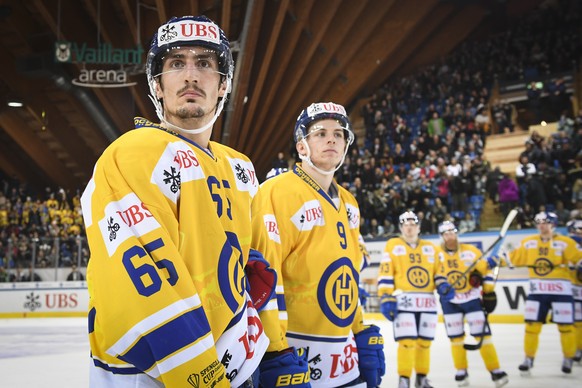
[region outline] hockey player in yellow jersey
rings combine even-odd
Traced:
[[[574,362],[580,363],[582,359],[582,258],[580,258],[575,265],[571,267],[573,296],[574,300],[574,321],[576,340],[576,353],[574,357]],[[582,220],[576,219],[568,222],[567,227],[569,235],[578,245],[578,249],[582,249]]]
[[[502,387],[508,383],[507,373],[500,369],[498,356],[492,341],[490,329],[483,307],[487,313],[493,312],[496,302],[496,296],[494,290],[494,277],[490,269],[499,264],[493,258],[483,259],[481,251],[472,244],[459,243],[456,226],[450,221],[445,221],[438,226],[438,231],[442,239],[442,243],[438,250],[442,266],[437,278],[441,277],[455,286],[455,297],[448,301],[441,299],[445,328],[450,339],[453,361],[456,371],[455,379],[459,387],[469,386],[467,353],[464,342],[465,333],[464,328],[464,319],[468,323],[470,334],[480,341],[479,351],[496,387]],[[476,260],[479,260],[470,275],[462,275]],[[458,279],[461,275],[464,279]]]
[[[529,267],[529,291],[525,306],[525,329],[524,348],[526,359],[519,366],[522,375],[529,375],[533,366],[538,346],[540,332],[550,309],[552,310],[552,321],[557,324],[560,334],[563,356],[562,373],[570,374],[576,350],[576,346],[573,322],[574,322],[572,287],[569,270],[569,266],[575,264],[582,256],[575,241],[568,237],[556,234],[554,229],[557,224],[557,216],[550,212],[539,212],[534,218],[539,234],[524,238],[518,247],[510,253],[510,262],[517,267]]]
[[[297,152],[302,161],[291,169],[264,182],[253,200],[252,210],[253,226],[253,248],[260,250],[278,273],[277,295],[260,314],[265,330],[271,341],[267,354],[261,364],[261,384],[265,387],[285,386],[344,387],[377,387],[385,370],[383,340],[378,327],[364,324],[358,296],[359,271],[363,264],[363,255],[359,245],[360,212],[355,198],[333,180],[333,174],[342,164],[354,136],[344,106],[330,102],[312,104],[302,111],[297,120],[294,132]],[[303,378],[300,370],[293,367],[289,373],[286,355],[294,349],[303,349],[303,356],[309,364],[309,370]],[[276,361],[280,366],[280,372],[262,369]],[[296,376],[295,383],[284,376]]]
[[[386,244],[380,266],[378,278],[378,295],[380,299],[380,310],[387,319],[393,322],[394,336],[398,344],[398,362],[399,388],[409,388],[413,368],[416,372],[415,387],[420,388],[432,387],[427,378],[430,367],[430,347],[435,335],[437,320],[437,305],[434,293],[435,287],[442,299],[451,300],[454,296],[454,291],[443,277],[436,278],[439,267],[439,262],[435,245],[428,241],[419,239],[420,227],[418,218],[414,212],[408,211],[399,216],[400,237],[389,239]]]
[[[213,126],[231,89],[234,65],[228,41],[220,27],[205,16],[173,18],[157,30],[147,57],[146,70],[151,96],[161,123],[157,124],[142,118],[135,118],[136,129],[128,132],[112,143],[97,161],[92,177],[82,196],[82,207],[91,254],[87,274],[89,293],[89,337],[93,361],[90,370],[90,387],[237,387],[249,384],[268,345],[254,302],[246,289],[254,290],[244,270],[250,263],[261,262],[260,254],[249,249],[252,231],[250,213],[252,199],[258,189],[254,167],[246,156],[230,148],[210,140]],[[274,286],[273,274],[264,265],[265,275],[271,275]]]

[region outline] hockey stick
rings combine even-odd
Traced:
[[[519,212],[517,208],[511,210],[504,221],[497,238],[489,248],[484,252],[465,270],[461,276],[457,277],[449,287],[445,290],[445,294],[449,292],[452,289],[463,279],[473,270],[480,260],[481,260],[485,257],[497,247],[497,251],[499,249],[498,245],[504,238],[511,224]]]
[[[487,332],[491,333],[490,326],[489,327],[488,316],[489,314],[482,305],[482,309],[484,313],[484,324],[482,332],[480,337],[476,344],[472,344],[464,343],[463,348],[469,351],[479,350],[483,344],[484,338]],[[495,286],[499,273],[500,268],[498,265],[494,270],[494,275],[493,282]]]

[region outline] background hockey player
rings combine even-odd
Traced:
[[[147,57],[146,72],[152,97],[161,125],[142,118],[135,118],[136,129],[126,133],[109,146],[97,162],[93,175],[82,197],[83,212],[91,253],[87,274],[90,298],[89,335],[93,363],[90,374],[91,387],[236,387],[245,384],[255,371],[268,343],[253,303],[245,290],[246,279],[244,269],[249,257],[251,234],[251,201],[258,188],[254,167],[245,155],[210,140],[213,126],[231,89],[234,66],[228,41],[220,27],[207,18],[187,16],[173,19],[160,27],[154,37]]]
[[[414,212],[408,211],[399,216],[399,224],[401,236],[387,241],[380,266],[378,280],[378,295],[380,299],[380,310],[387,319],[394,322],[394,336],[398,344],[398,362],[399,388],[407,388],[410,384],[410,379],[413,369],[417,372],[415,386],[424,388],[431,387],[427,377],[430,367],[430,347],[435,335],[437,320],[437,305],[434,293],[435,287],[442,299],[449,300],[454,297],[454,290],[442,277],[435,279],[439,265],[436,247],[431,242],[419,239],[419,220]]]
[[[482,341],[479,350],[487,369],[490,373],[497,388],[507,384],[508,380],[507,373],[501,370],[497,353],[491,338],[490,326],[486,324],[486,316],[482,308],[488,313],[492,312],[496,303],[495,285],[491,269],[499,264],[493,258],[483,259],[481,251],[473,245],[469,244],[459,243],[456,226],[450,221],[445,221],[438,226],[438,231],[442,239],[442,243],[438,250],[443,269],[436,278],[441,277],[455,286],[455,297],[448,301],[441,298],[441,302],[447,334],[451,342],[451,348],[454,366],[457,370],[455,379],[460,387],[469,385],[467,351],[464,346],[465,333],[464,328],[464,319],[468,323],[470,334]],[[471,274],[464,276],[465,271],[477,260],[479,260]],[[462,275],[463,279],[457,280]]]
[[[573,308],[572,285],[570,279],[569,266],[574,264],[582,257],[575,241],[568,237],[556,234],[553,230],[557,224],[557,216],[550,212],[540,212],[533,218],[539,233],[522,239],[519,247],[510,252],[510,260],[515,267],[521,266],[528,267],[530,287],[525,306],[525,328],[524,349],[526,358],[519,368],[523,375],[529,375],[537,351],[542,324],[546,321],[549,310],[552,309],[552,321],[557,324],[560,333],[561,343],[564,358],[562,364],[562,372],[570,374],[576,349],[573,321]]]
[[[574,321],[577,349],[573,360],[579,364],[582,360],[582,259],[581,257],[571,269],[572,277],[572,285],[574,301]],[[568,222],[567,227],[569,235],[578,245],[578,249],[582,249],[582,220],[572,220]]]
[[[378,327],[364,325],[358,299],[358,281],[363,259],[358,240],[360,219],[358,204],[353,196],[334,181],[333,174],[342,164],[353,137],[350,124],[343,106],[331,102],[312,104],[301,112],[295,125],[294,138],[298,154],[302,161],[291,169],[264,182],[253,202],[253,248],[260,250],[278,273],[277,296],[260,314],[270,340],[269,351],[261,364],[261,384],[265,387],[292,385],[287,376],[297,376],[294,386],[307,386],[336,387],[343,386],[374,387],[379,385],[385,370],[383,340]],[[303,349],[303,355],[298,357],[293,349]],[[308,373],[303,380],[300,373]]]

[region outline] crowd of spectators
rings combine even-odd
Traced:
[[[563,214],[579,205],[571,198],[575,187],[582,185],[570,171],[578,165],[580,114],[574,119],[565,107],[570,107],[569,97],[565,93],[561,73],[574,70],[581,51],[580,21],[581,15],[580,4],[572,1],[559,1],[512,22],[509,30],[483,40],[466,42],[439,63],[427,66],[411,74],[390,79],[371,96],[361,111],[365,128],[363,147],[354,147],[336,176],[339,182],[355,194],[360,205],[362,216],[361,231],[366,238],[385,237],[395,233],[398,215],[407,209],[414,210],[421,220],[421,233],[435,233],[439,222],[453,218],[464,232],[478,229],[484,200],[487,194],[496,202],[501,201],[500,211],[506,213],[516,204],[532,211],[564,209]],[[516,106],[502,99],[492,99],[490,95],[494,80],[533,80],[542,76],[550,80],[547,92],[553,110],[538,112],[551,121],[559,108],[560,131],[555,136],[541,141],[534,135],[525,146],[524,154],[532,158],[537,173],[521,177],[516,170],[517,183],[490,164],[483,152],[488,134],[495,132],[512,132],[517,123]],[[511,180],[517,188],[517,196],[511,192]]]
[[[40,280],[31,268],[70,267],[74,264],[86,265],[89,255],[85,240],[85,234],[81,211],[79,192],[71,194],[62,189],[54,189],[47,187],[43,193],[36,193],[28,189],[27,185],[0,175],[0,281],[25,281]],[[5,269],[15,269],[9,272]]]
[[[559,108],[559,132],[547,138],[534,134],[526,143],[513,178],[489,163],[484,152],[487,135],[494,132],[512,132],[516,124],[516,107],[504,100],[490,98],[494,80],[533,80],[572,70],[579,59],[581,14],[579,2],[569,0],[550,3],[550,7],[527,15],[513,22],[508,30],[482,40],[466,42],[440,62],[420,69],[413,73],[388,80],[370,97],[361,112],[365,128],[363,146],[354,145],[336,176],[338,182],[355,194],[361,209],[361,232],[366,238],[388,237],[397,232],[398,215],[407,210],[414,210],[420,218],[422,234],[435,234],[439,223],[446,219],[455,219],[461,232],[478,231],[483,203],[486,196],[499,205],[499,211],[504,214],[517,205],[523,208],[519,221],[520,228],[532,227],[533,215],[542,209],[556,211],[561,226],[569,219],[582,216],[582,109],[574,116],[563,110],[565,94],[560,76],[550,83],[546,94],[557,96],[550,105]],[[79,194],[51,188],[39,194],[28,191],[26,185],[0,176],[0,282],[38,280],[31,268],[85,266],[90,256],[85,241]],[[288,167],[283,153],[279,153],[273,167]]]

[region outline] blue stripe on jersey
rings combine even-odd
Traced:
[[[284,294],[277,294],[277,302],[279,311],[286,311],[286,305],[285,301]]]
[[[89,311],[88,316],[88,330],[89,334],[94,332],[94,325],[96,314],[96,308],[94,307]]]
[[[336,338],[324,337],[310,336],[310,335],[294,333],[287,332],[286,335],[288,338],[292,338],[302,340],[318,342],[336,343],[340,343],[347,342],[347,337]]]
[[[394,286],[394,281],[393,279],[387,280],[389,279],[382,279],[378,281],[378,286],[383,285]]]
[[[136,343],[129,351],[117,357],[122,360],[131,364],[144,371],[149,369],[157,362],[179,350],[193,343],[210,332],[209,324],[202,308],[201,307],[184,314],[143,336]]]
[[[245,302],[245,307],[236,315],[233,318],[229,323],[224,331],[226,331],[225,332],[238,323],[245,312],[246,310],[246,304]]]
[[[120,368],[112,366],[102,362],[102,361],[95,359],[93,359],[94,364],[95,366],[108,371],[114,374],[130,375],[137,374],[142,374],[143,372],[136,368],[132,367],[128,367]]]
[[[493,281],[493,277],[491,276],[486,276],[484,279],[484,281],[492,282]]]

